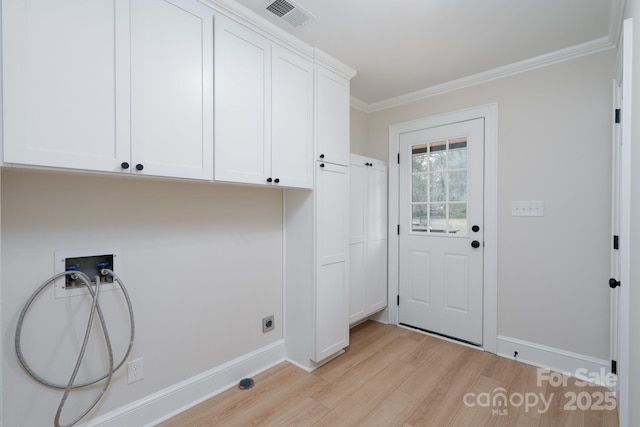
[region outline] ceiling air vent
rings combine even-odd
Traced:
[[[306,24],[314,18],[314,16],[293,1],[281,0],[277,0],[268,3],[266,10],[283,19],[295,27],[298,27]]]

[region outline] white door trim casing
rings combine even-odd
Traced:
[[[619,255],[620,269],[620,280],[618,314],[619,321],[618,330],[618,388],[619,392],[618,401],[619,421],[621,426],[627,426],[629,422],[629,402],[630,336],[630,326],[629,322],[630,308],[631,264],[630,256],[631,246],[631,154],[632,137],[631,132],[632,116],[632,73],[633,51],[633,21],[630,17],[623,22],[622,50],[622,76],[618,75],[616,77],[618,84],[622,83],[621,130],[622,140],[620,158],[620,223],[619,227],[620,237]]]
[[[495,354],[497,350],[497,202],[498,132],[497,126],[498,115],[498,103],[484,105],[391,125],[389,129],[389,210],[388,216],[389,232],[389,263],[388,270],[389,292],[389,323],[398,325],[398,308],[396,299],[399,292],[399,237],[397,233],[397,227],[399,223],[399,164],[394,160],[398,157],[400,135],[404,133],[436,126],[479,118],[484,118],[484,138],[485,142],[484,163],[484,268],[483,279],[484,283],[483,320],[483,349]]]

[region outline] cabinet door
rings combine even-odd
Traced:
[[[261,184],[271,176],[271,45],[266,38],[224,17],[215,16],[215,111],[214,180]]]
[[[120,162],[129,158],[129,0],[2,0],[3,36],[4,146],[4,162],[11,163],[105,171],[120,170]]]
[[[367,175],[367,169],[361,162],[357,163],[352,162],[350,166],[350,225],[349,229],[350,235],[350,249],[349,306],[349,322],[353,323],[366,317],[365,297],[365,288],[367,284],[365,280],[366,270],[367,250],[365,237],[366,229],[366,225]]]
[[[316,156],[321,160],[344,165],[349,165],[349,114],[350,102],[349,81],[342,77],[320,66],[317,66],[316,85],[317,129],[317,143]]]
[[[316,220],[317,254],[316,303],[315,334],[315,361],[320,361],[332,355],[349,344],[348,296],[348,238],[349,182],[348,167],[319,162],[316,178],[316,202],[317,216]]]
[[[310,61],[274,44],[272,62],[272,148],[271,157],[273,178],[278,179],[280,185],[294,187],[311,188],[313,184],[313,65]]]
[[[387,166],[373,160],[367,171],[367,205],[366,209],[367,227],[366,233],[367,237],[367,263],[365,279],[367,284],[367,295],[366,300],[367,312],[370,314],[387,306],[387,292],[388,285],[387,274]]]
[[[131,28],[132,141],[131,160],[133,165],[142,165],[144,169],[140,172],[133,168],[133,172],[161,176],[206,179],[210,180],[213,176],[213,11],[200,3],[184,0],[134,0],[132,4]]]

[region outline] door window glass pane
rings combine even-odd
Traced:
[[[458,233],[462,235],[467,235],[467,203],[449,203],[449,233]]]
[[[467,190],[468,186],[467,165],[467,139],[464,137],[419,144],[412,146],[411,199],[412,209],[411,230],[415,232],[440,233],[446,235],[467,235]]]
[[[429,201],[434,202],[443,202],[447,200],[446,179],[446,174],[442,173],[431,173],[429,176],[430,180],[430,184],[429,189],[430,190]]]
[[[427,143],[422,145],[416,145],[412,147],[412,173],[423,172],[427,172],[428,170],[429,156]]]
[[[467,169],[467,143],[466,138],[460,138],[458,139],[450,140],[449,145],[449,169]]]
[[[449,172],[449,201],[467,201],[467,170],[462,171],[457,171]]]
[[[428,174],[414,174],[412,177],[412,202],[428,202]]]
[[[429,213],[430,217],[429,224],[429,232],[445,232],[447,227],[446,226],[446,204],[437,204],[433,203],[429,205]]]
[[[429,165],[431,171],[446,170],[447,166],[446,164],[447,160],[447,141],[440,141],[429,144]]]
[[[428,204],[414,204],[412,207],[412,231],[428,231]]]

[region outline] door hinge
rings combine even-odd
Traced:
[[[613,238],[613,248],[614,250],[618,250],[619,248],[619,237],[618,235],[614,235]]]
[[[400,153],[398,153],[397,156],[397,164],[400,164]]]
[[[400,226],[398,223],[397,228],[397,235],[400,235]]]
[[[397,298],[397,306],[399,306],[400,302],[400,297],[398,293]]]
[[[611,373],[617,375],[617,361],[615,360],[611,360]]]
[[[615,109],[615,123],[618,124],[621,122],[621,116],[620,118],[621,109],[617,108],[619,109]]]

